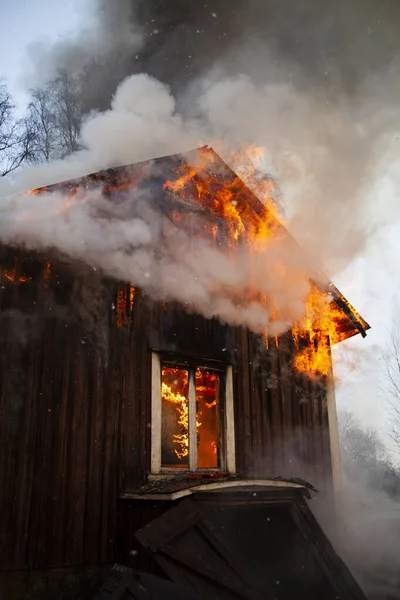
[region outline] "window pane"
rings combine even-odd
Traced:
[[[188,468],[189,464],[188,439],[188,371],[174,368],[162,367],[162,374],[162,467],[177,467]]]
[[[203,369],[196,370],[196,392],[198,447],[198,468],[217,468],[219,465],[219,397],[220,379],[218,375]]]

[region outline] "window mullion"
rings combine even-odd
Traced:
[[[159,473],[161,469],[162,437],[162,411],[161,388],[162,379],[161,378],[161,365],[159,356],[153,352],[152,357],[152,380],[151,403],[152,420],[151,425],[151,437],[152,441],[151,448],[151,473]]]
[[[190,471],[195,471],[197,468],[197,433],[196,420],[197,422],[196,413],[196,399],[195,376],[195,371],[190,368],[189,375],[188,397],[189,407],[189,465]]]

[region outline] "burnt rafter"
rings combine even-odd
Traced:
[[[337,305],[343,312],[353,324],[354,326],[362,336],[364,338],[367,336],[366,332],[370,329],[370,325],[358,314],[352,306],[345,298],[332,282],[329,282],[326,291],[332,295],[333,299]]]

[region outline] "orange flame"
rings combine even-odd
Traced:
[[[263,150],[256,147],[249,147],[241,154],[233,157],[233,162],[239,166],[237,170],[240,175],[232,177],[229,173],[213,172],[213,155],[206,150],[200,150],[200,163],[195,166],[184,164],[176,169],[177,179],[164,183],[164,189],[188,203],[193,200],[204,209],[221,218],[213,225],[215,239],[220,235],[227,237],[228,244],[232,246],[245,239],[251,249],[263,251],[267,242],[278,237],[283,229],[277,218],[278,211],[273,197],[274,189],[273,183],[264,175],[265,170],[257,166],[263,159]],[[293,336],[296,348],[294,367],[299,371],[315,375],[327,375],[331,367],[331,353],[330,346],[339,340],[338,324],[343,316],[336,304],[332,302],[328,294],[312,287],[306,300],[303,317],[293,325]],[[257,295],[257,301],[269,309],[271,316],[271,324],[279,317],[279,307],[273,297]],[[287,277],[287,271],[284,265],[278,264],[272,266],[281,278]],[[252,191],[263,204],[263,210],[259,206],[252,206],[248,188]],[[275,335],[275,347],[279,348],[279,338]]]
[[[213,224],[213,234],[216,239],[218,233],[224,234],[227,227],[228,243],[232,244],[243,239],[252,242],[271,238],[280,225],[276,218],[277,208],[272,194],[273,190],[273,183],[258,174],[251,157],[252,153],[257,157],[261,151],[257,149],[251,149],[246,153],[247,161],[241,161],[243,173],[249,184],[257,193],[264,206],[264,210],[258,212],[253,210],[248,201],[249,192],[246,185],[239,176],[223,175],[224,181],[222,186],[220,174],[215,175],[212,171],[214,157],[206,150],[200,150],[200,163],[194,167],[187,164],[183,164],[175,169],[177,179],[166,181],[163,188],[175,196],[191,204],[195,204],[221,218],[220,222]]]
[[[339,341],[338,322],[341,316],[339,308],[332,302],[327,294],[313,286],[310,290],[303,316],[300,321],[294,324],[292,332],[297,351],[294,361],[294,366],[298,371],[316,375],[327,376],[331,368],[331,345]]]
[[[130,284],[129,292],[129,296],[130,302],[129,301],[130,308],[130,312],[132,316],[134,306],[135,290],[135,288],[131,285]]]
[[[181,459],[189,455],[189,437],[188,433],[189,429],[189,401],[187,397],[178,391],[174,392],[171,387],[163,381],[161,394],[164,401],[174,404],[178,413],[178,424],[181,429],[181,433],[173,435],[174,443],[179,447],[174,449],[176,456]],[[180,377],[181,391],[187,388],[188,380],[188,375],[187,371],[179,371]],[[162,371],[163,377],[167,374],[173,374],[178,370],[165,367]],[[196,413],[196,428],[197,432],[201,425],[199,418],[200,414]]]
[[[188,372],[178,369],[164,367],[162,370],[162,387],[161,394],[163,401],[173,404],[176,408],[178,415],[177,423],[180,428],[180,433],[173,435],[173,441],[178,446],[174,450],[175,455],[180,459],[189,455],[189,400],[186,392],[188,384]],[[208,409],[217,405],[216,392],[218,376],[212,373],[203,373],[197,370],[196,375],[196,398],[198,398],[198,394],[211,400],[205,400],[203,406]],[[200,438],[202,425],[202,411],[197,406],[196,413],[196,428],[198,443]],[[172,375],[177,375],[176,379],[173,383],[173,387],[163,380]],[[210,442],[212,454],[217,455],[217,441]],[[206,380],[206,385],[202,385],[198,382]],[[179,385],[179,389],[172,390],[175,385]]]
[[[8,282],[20,283],[24,283],[28,282],[32,280],[32,278],[27,276],[23,274],[19,275],[17,275],[17,261],[16,259],[14,268],[11,270],[5,270],[4,268],[2,275]]]
[[[188,398],[177,392],[173,393],[172,388],[162,381],[162,399],[175,405],[179,416],[178,419],[178,423],[183,433],[173,435],[174,443],[178,445],[178,448],[174,449],[176,456],[181,459],[188,455],[189,449],[188,431],[189,417]]]

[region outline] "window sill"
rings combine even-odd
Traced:
[[[235,473],[227,473],[219,469],[198,469],[195,471],[190,471],[186,469],[162,469],[161,473],[149,474],[148,479],[149,481],[153,481],[167,479],[171,479],[180,477],[185,478],[196,478],[207,477],[208,474],[212,477],[217,475],[224,476],[230,475],[235,477]]]
[[[150,481],[139,490],[120,494],[120,499],[133,500],[174,501],[199,492],[235,489],[251,490],[254,496],[258,496],[253,490],[260,491],[273,488],[290,489],[297,489],[302,491],[310,496],[309,488],[301,484],[291,481],[287,481],[279,479],[270,479],[252,480],[242,479],[236,476],[225,474],[220,474],[220,477],[211,477],[207,480],[200,481],[196,479],[190,479],[180,482],[177,486],[176,482],[166,480],[163,484],[162,479]]]

